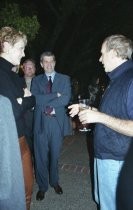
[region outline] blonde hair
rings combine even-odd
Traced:
[[[0,30],[0,53],[2,53],[4,48],[4,42],[8,42],[9,43],[13,46],[15,44],[21,39],[23,40],[25,45],[27,44],[27,38],[25,34],[20,31],[18,31],[12,27],[2,27]]]

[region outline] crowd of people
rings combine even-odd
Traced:
[[[59,73],[55,70],[56,60],[55,56],[51,51],[43,52],[40,57],[40,64],[44,72],[36,77],[36,65],[34,59],[27,59],[22,63],[23,77],[19,77],[18,70],[21,60],[25,55],[24,51],[27,43],[27,38],[25,34],[10,27],[4,27],[0,29],[0,130],[0,141],[1,145],[0,150],[0,209],[5,210],[11,210],[15,209],[24,210],[30,210],[34,179],[34,176],[38,186],[38,191],[36,195],[36,200],[40,201],[44,199],[49,186],[50,185],[58,195],[63,194],[63,190],[60,184],[59,178],[58,163],[63,142],[64,136],[72,134],[71,118],[77,116],[82,124],[92,123],[95,125],[93,130],[94,146],[94,182],[95,200],[100,210],[132,210],[133,206],[132,198],[133,184],[132,180],[133,170],[132,164],[133,156],[132,150],[133,146],[132,138],[133,134],[133,108],[132,104],[133,92],[133,64],[132,60],[133,44],[131,40],[122,35],[113,35],[106,38],[103,42],[101,49],[101,56],[99,60],[103,65],[106,73],[110,79],[109,83],[104,93],[99,89],[99,78],[94,83],[88,86],[89,97],[92,102],[90,107],[81,111],[79,109],[79,104],[73,104],[68,106],[72,97],[71,83],[70,76]],[[69,116],[68,114],[67,106],[69,110]]]

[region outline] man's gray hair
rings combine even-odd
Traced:
[[[133,44],[132,40],[131,40],[125,36],[123,35],[115,34],[117,35],[112,35],[106,38],[105,39],[103,43],[105,44],[106,48],[106,50],[107,52],[113,49],[117,54],[117,56],[123,59],[132,59],[133,45]]]
[[[51,57],[52,55],[54,62],[55,60],[55,56],[52,52],[48,51],[44,52],[43,52],[40,57],[40,62],[42,63],[43,62],[43,58],[46,56]]]

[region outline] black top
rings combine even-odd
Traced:
[[[24,135],[25,135],[25,128],[24,115],[26,111],[32,108],[35,104],[35,97],[33,96],[27,97],[23,97],[24,93],[23,89],[25,85],[24,84],[22,80],[16,73],[11,70],[13,66],[11,63],[4,59],[5,58],[0,57],[0,94],[9,98],[12,104],[13,112],[14,114],[17,127],[18,135],[20,137]],[[18,104],[17,99],[17,98],[21,97],[22,99],[22,105]]]

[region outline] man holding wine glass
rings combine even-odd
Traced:
[[[119,176],[121,180],[121,173],[123,173],[124,163],[126,157],[131,143],[133,139],[133,64],[132,60],[133,44],[131,40],[126,37],[122,35],[113,35],[106,38],[103,43],[101,50],[101,56],[99,60],[103,65],[106,73],[107,73],[110,79],[110,82],[103,95],[100,105],[98,109],[89,107],[81,112],[79,109],[79,104],[76,104],[69,106],[70,112],[70,116],[74,117],[77,113],[80,121],[84,124],[89,123],[96,123],[94,134],[94,172],[95,200],[99,206],[100,210],[114,210],[118,209],[123,210],[129,210],[133,208],[133,198],[132,200],[133,185],[127,174],[127,180],[123,182],[122,191],[117,191],[117,183],[119,189]],[[127,199],[122,199],[124,194]],[[129,205],[129,200],[131,201]]]

